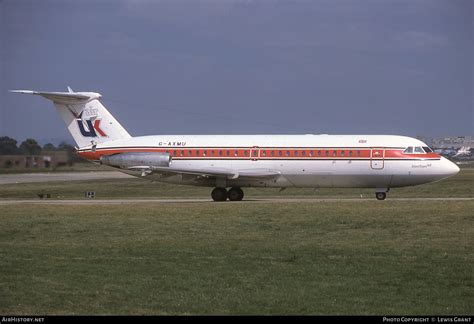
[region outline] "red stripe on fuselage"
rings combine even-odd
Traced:
[[[110,149],[104,148],[98,148],[94,153],[90,150],[76,152],[82,157],[89,160],[99,160],[102,155],[108,155],[131,152],[158,152],[169,153],[174,160],[187,159],[203,160],[224,159],[245,160],[249,159],[260,160],[321,160],[333,159],[342,160],[373,159],[395,160],[432,159],[440,159],[440,155],[433,153],[404,154],[402,149],[381,148],[373,149],[378,151],[384,150],[383,156],[372,156],[372,148],[287,148],[234,148],[230,147],[214,148],[185,148],[181,147],[177,148],[164,147],[154,148],[135,148],[127,147],[125,148],[114,148]]]

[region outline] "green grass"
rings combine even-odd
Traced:
[[[212,188],[172,185],[147,180],[140,178],[123,179],[88,181],[58,182],[42,183],[0,185],[0,198],[37,198],[37,193],[50,193],[55,199],[77,199],[84,198],[84,191],[96,191],[96,198],[122,198],[126,197],[135,198],[201,197],[209,198]],[[465,168],[456,176],[434,183],[411,187],[401,188],[393,188],[388,194],[388,198],[405,197],[474,197],[474,168]],[[244,188],[246,198],[266,197],[270,196],[295,197],[339,197],[356,198],[362,196],[366,198],[374,198],[374,189],[355,189],[323,188],[315,190],[311,189],[288,189],[282,192],[274,188]]]
[[[32,206],[2,206],[0,236],[0,313],[11,314],[380,314],[472,314],[474,310],[473,246],[474,228],[473,201],[384,201],[359,201],[355,202],[218,204],[212,203],[162,204],[95,206],[40,205]]]
[[[326,314],[376,315],[469,314],[474,313],[474,201],[398,201],[389,199],[399,197],[473,197],[474,169],[463,169],[458,175],[440,182],[416,187],[392,189],[384,202],[373,200],[305,202],[199,203],[167,204],[84,205],[2,205],[0,213],[0,313],[9,314]],[[0,198],[36,198],[37,192],[50,193],[55,197],[81,199],[85,191],[94,190],[99,198],[145,197],[209,197],[210,189],[152,183],[142,179],[0,185]],[[373,197],[373,190],[349,189],[289,189],[280,193],[274,189],[245,189],[246,197],[282,196],[287,197]]]
[[[61,166],[57,167],[45,168],[37,168],[29,167],[31,168],[18,167],[14,167],[8,168],[0,167],[0,175],[5,174],[17,174],[30,173],[59,172],[79,172],[102,171],[109,171],[113,169],[102,166],[86,161],[84,162],[77,162],[72,165]]]

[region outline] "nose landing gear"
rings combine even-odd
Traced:
[[[376,192],[376,194],[375,195],[377,200],[385,200],[386,198],[386,193],[384,192]]]
[[[385,194],[391,189],[387,188],[377,188],[376,191],[375,195],[377,200],[385,200],[387,195]]]

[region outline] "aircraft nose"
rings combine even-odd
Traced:
[[[443,164],[443,171],[446,175],[447,176],[452,176],[457,174],[460,170],[460,168],[454,163],[447,159],[443,157],[442,156]]]

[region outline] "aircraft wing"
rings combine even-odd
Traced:
[[[182,174],[199,176],[204,177],[224,177],[230,179],[236,179],[240,177],[261,178],[271,177],[280,175],[279,171],[267,169],[262,169],[254,168],[256,169],[235,170],[224,168],[185,168],[163,167],[136,166],[127,168],[130,170],[142,171],[142,175],[153,173],[170,174]]]

